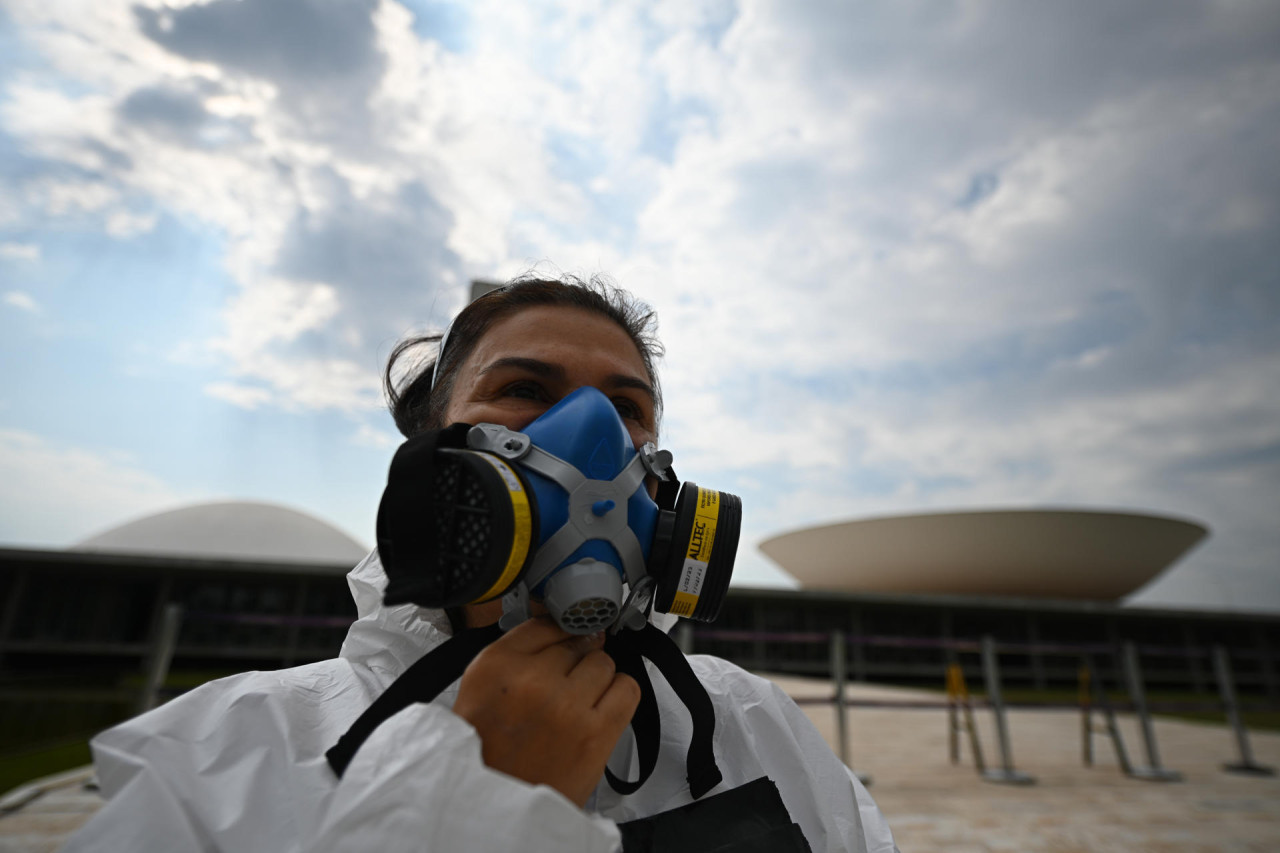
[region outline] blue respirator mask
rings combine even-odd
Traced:
[[[393,459],[376,524],[379,553],[389,581],[383,600],[389,605],[409,603],[432,608],[454,607],[502,598],[504,631],[528,618],[530,602],[540,601],[563,630],[581,635],[616,627],[643,628],[652,610],[709,622],[717,616],[729,584],[740,533],[741,501],[736,495],[675,481],[670,454],[647,443],[638,450],[610,400],[596,388],[580,387],[519,432],[491,424],[458,424],[405,441]],[[647,483],[658,483],[652,498]]]
[[[563,629],[577,635],[609,630],[604,647],[620,671],[635,679],[642,693],[632,721],[639,767],[636,779],[621,778],[606,767],[605,777],[616,792],[625,796],[641,788],[656,768],[662,740],[661,715],[645,663],[653,664],[688,711],[693,728],[686,758],[686,779],[695,800],[713,789],[723,778],[714,756],[715,712],[705,689],[672,639],[647,620],[654,610],[708,622],[717,616],[730,581],[740,531],[741,503],[737,496],[677,481],[670,467],[671,455],[648,444],[637,450],[612,403],[595,387],[576,389],[520,432],[491,424],[458,424],[406,440],[394,456],[377,518],[378,551],[388,579],[383,602],[443,609],[501,599],[504,612],[498,624],[460,630],[409,667],[353,724],[325,756],[339,777],[374,729],[412,703],[431,701],[461,676],[471,661],[500,635],[530,617],[530,603],[540,601]]]

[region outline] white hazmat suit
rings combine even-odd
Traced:
[[[585,812],[550,787],[531,785],[485,766],[476,730],[450,710],[457,691],[456,682],[434,702],[407,707],[375,730],[339,780],[323,755],[363,711],[410,665],[450,636],[444,613],[411,606],[383,607],[381,595],[387,581],[375,551],[347,576],[359,611],[337,659],[274,672],[250,672],[212,682],[98,736],[92,743],[99,783],[109,802],[72,839],[64,851],[274,851],[573,851],[611,853],[621,846],[617,824],[691,803],[685,776],[685,755],[692,729],[686,711],[656,671],[650,669],[661,714],[662,741],[656,770],[637,793],[621,797],[602,779]],[[896,852],[889,828],[868,793],[836,757],[793,702],[776,686],[715,657],[695,655],[689,660],[716,708],[714,751],[724,778],[708,797],[768,775],[814,851]],[[633,740],[627,734],[609,764],[622,778],[635,778]]]

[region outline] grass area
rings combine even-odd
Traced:
[[[130,674],[115,680],[73,679],[44,679],[37,685],[24,685],[23,689],[9,691],[0,705],[0,793],[39,778],[88,764],[91,760],[88,742],[94,734],[133,715],[142,681],[142,675]],[[169,674],[163,686],[164,696],[172,696],[228,674],[222,671],[177,671]]]
[[[1280,732],[1280,712],[1274,711],[1242,711],[1241,720],[1246,729],[1253,731]],[[1185,711],[1176,713],[1158,714],[1162,716],[1167,716],[1194,722],[1198,722],[1222,725],[1226,724],[1225,714],[1219,713]]]
[[[77,738],[54,744],[47,744],[20,752],[10,752],[0,757],[0,794],[39,778],[80,767],[90,763],[91,759],[88,738]]]
[[[175,671],[168,674],[161,690],[177,692],[184,692],[214,680],[235,674],[239,671],[205,670],[196,670],[192,671]],[[136,690],[141,690],[145,677],[141,674],[133,674],[123,678],[119,681],[120,687]]]
[[[1147,694],[1146,700],[1152,715],[1196,722],[1225,725],[1227,721],[1217,696],[1213,694],[1191,692],[1155,691]],[[1001,693],[1006,703],[1077,705],[1080,700],[1075,690],[1038,690],[1030,688],[1006,688]],[[1240,702],[1246,709],[1241,712],[1241,720],[1248,730],[1280,732],[1280,708],[1248,710],[1249,704],[1258,704],[1259,700],[1243,697]],[[1130,699],[1126,691],[1108,690],[1107,697],[1118,711],[1127,709]],[[1162,705],[1205,706],[1203,710],[1184,708],[1161,710]],[[971,695],[976,699],[985,699],[985,691],[971,688]]]

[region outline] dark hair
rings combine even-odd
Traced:
[[[427,358],[417,357],[424,345],[438,344],[444,335],[437,333],[416,336],[399,342],[390,355],[384,375],[384,388],[391,413],[400,432],[407,437],[442,427],[457,372],[483,336],[495,322],[533,306],[561,306],[579,308],[607,317],[621,327],[635,344],[654,391],[656,418],[661,417],[662,397],[654,362],[663,355],[663,348],[656,336],[657,313],[603,276],[595,275],[586,280],[567,274],[556,280],[531,276],[518,277],[501,288],[473,301],[459,313],[449,330],[446,351]],[[437,358],[442,359],[433,390],[431,386]]]

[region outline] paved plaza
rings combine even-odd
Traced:
[[[1234,739],[1226,727],[1156,719],[1155,730],[1162,764],[1183,774],[1181,782],[1147,782],[1124,777],[1106,736],[1095,737],[1095,767],[1085,768],[1081,760],[1081,715],[1065,711],[1010,711],[1009,724],[1015,767],[1035,777],[1035,784],[1023,787],[989,783],[978,779],[966,742],[960,766],[949,763],[946,713],[942,710],[854,707],[849,710],[850,757],[856,770],[871,777],[871,791],[887,816],[902,851],[1069,853],[1124,851],[1131,853],[1178,851],[1273,853],[1280,850],[1280,777],[1260,778],[1224,773],[1222,763],[1237,759]],[[97,796],[74,781],[33,800],[19,810],[0,817],[0,853],[50,853],[98,807]],[[854,685],[848,690],[851,699],[870,701],[940,701],[940,693]],[[1252,733],[1251,740],[1257,762],[1280,768],[1280,734]],[[828,682],[780,677],[777,681],[795,697],[830,696]],[[1122,715],[1121,729],[1130,758],[1137,766],[1147,763],[1136,721]],[[982,748],[990,766],[998,763],[997,743],[989,713],[977,712]],[[835,747],[835,716],[831,705],[804,705],[809,716]]]
[[[1140,781],[1122,775],[1108,737],[1095,735],[1095,767],[1083,766],[1081,714],[1071,711],[1013,710],[1008,719],[1014,766],[1036,779],[1029,787],[995,784],[979,779],[965,741],[960,766],[949,763],[946,711],[851,707],[849,714],[850,759],[857,772],[871,777],[871,792],[887,816],[902,853],[916,851],[1057,853],[1175,851],[1275,853],[1280,850],[1280,777],[1260,778],[1223,772],[1222,763],[1238,759],[1234,737],[1225,725],[1206,725],[1156,718],[1154,729],[1163,766],[1183,773],[1181,782]],[[852,699],[942,701],[942,693],[853,685],[849,692]],[[1257,763],[1280,768],[1280,734],[1251,733],[1250,740]],[[1126,751],[1135,767],[1147,764],[1136,719],[1121,714],[1120,727]],[[997,740],[989,712],[977,711],[977,725],[987,766],[998,765]],[[835,747],[835,718],[832,706],[805,705],[806,713]],[[794,697],[830,695],[829,683],[778,678]]]

